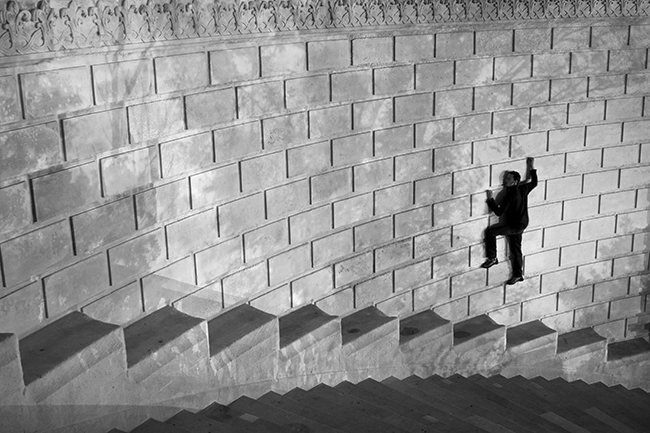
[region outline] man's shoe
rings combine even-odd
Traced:
[[[492,259],[489,258],[480,266],[487,269],[493,266],[494,265],[498,264],[498,260],[499,259],[495,258]]]
[[[524,281],[524,280],[523,276],[513,276],[505,283],[508,285],[513,285],[518,282]]]

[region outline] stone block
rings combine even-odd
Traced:
[[[466,170],[457,171],[453,173],[453,193],[455,196],[469,194],[478,191],[482,191],[489,187],[490,183],[490,170],[489,166],[485,166]]]
[[[355,130],[374,129],[385,127],[391,125],[393,118],[393,103],[391,98],[358,103],[353,104],[353,127]]]
[[[625,86],[625,74],[621,74],[615,75],[596,76],[590,77],[589,84],[588,94],[590,98],[611,97],[621,96],[624,94]]]
[[[471,163],[471,155],[472,147],[471,143],[463,143],[450,146],[438,148],[434,149],[434,162],[435,160],[434,172],[439,173],[445,173],[468,167]]]
[[[394,226],[395,237],[399,238],[400,237],[413,235],[417,233],[425,231],[429,229],[433,226],[433,218],[431,205],[427,205],[422,207],[416,208],[396,214],[394,217],[395,228]]]
[[[308,134],[307,113],[298,113],[289,115],[262,120],[263,140],[263,145],[265,150],[271,150],[295,146],[307,140]]]
[[[103,193],[106,195],[117,195],[149,184],[156,178],[158,160],[158,156],[155,148],[144,148],[138,150],[110,157],[105,158],[100,161],[100,168],[102,177]]]
[[[488,164],[505,160],[508,160],[510,144],[508,138],[497,138],[495,139],[482,140],[473,142],[473,155],[472,164]],[[489,179],[489,174],[485,176]]]
[[[272,219],[283,217],[301,210],[309,206],[309,184],[307,180],[302,180],[271,189],[266,191],[265,195],[267,218]]]
[[[478,114],[456,117],[454,121],[454,141],[465,141],[487,137],[491,134],[492,128],[492,118],[491,113],[485,113],[481,114]]]
[[[524,28],[515,30],[515,37],[514,50],[517,52],[531,52],[541,50],[548,50],[551,48],[552,32],[552,28]]]
[[[548,105],[550,106],[533,107],[531,110],[531,129],[535,130],[542,129],[562,128],[567,122],[567,112],[566,105]]]
[[[461,197],[450,200],[434,203],[433,207],[434,209],[433,214],[434,224],[438,227],[457,224],[460,221],[467,221],[470,209],[470,202],[469,197]]]
[[[7,233],[16,231],[20,228],[32,223],[32,213],[29,192],[25,181],[0,188],[0,202],[4,204],[0,209],[0,233]]]
[[[435,45],[435,52],[436,58],[453,59],[457,59],[465,57],[471,57],[474,53],[474,32],[457,32],[459,31],[451,33],[440,33],[436,34]]]
[[[390,63],[393,59],[393,37],[370,37],[368,38],[358,38],[352,40],[352,61],[353,65],[359,65],[383,63]]]
[[[352,111],[350,105],[343,105],[317,110],[309,111],[309,124],[310,138],[327,137],[352,130]]]
[[[351,44],[349,40],[332,40],[312,42],[308,42],[307,46],[308,58],[308,70],[312,71],[321,69],[342,68],[350,66],[351,52]]]
[[[434,312],[444,318],[451,321],[457,321],[468,317],[469,306],[468,302],[469,298],[465,297],[434,307],[433,310]]]
[[[482,268],[474,269],[455,275],[451,275],[451,298],[458,298],[483,289],[487,284],[487,270]],[[498,298],[498,302],[494,307],[503,304],[503,296],[492,296],[492,298]],[[470,307],[471,309],[472,299],[470,296]]]
[[[413,290],[414,304],[415,309],[417,310],[434,305],[438,305],[449,300],[450,296],[449,278],[446,278],[420,287]]]
[[[154,65],[156,76],[156,89],[158,94],[185,90],[208,86],[208,58],[205,53],[190,53],[186,54],[154,58]]]
[[[190,316],[206,319],[212,318],[223,309],[223,294],[220,281],[209,285],[203,288],[172,302],[172,306],[179,311]]]
[[[477,59],[460,60],[456,61],[455,76],[455,84],[460,86],[483,85],[488,84],[492,82],[494,73],[493,74],[494,67],[492,58],[481,58]]]
[[[291,298],[292,306],[299,306],[310,302],[320,298],[334,289],[334,283],[332,267],[329,266],[295,280],[291,282]]]
[[[32,184],[37,220],[45,220],[73,210],[85,204],[98,200],[100,196],[100,189],[99,178],[96,164],[86,164],[33,179]]]
[[[622,318],[628,318],[640,314],[644,311],[644,301],[643,296],[635,296],[611,301],[610,306],[610,313],[609,320],[614,320]]]
[[[548,147],[550,152],[557,152],[571,150],[577,150],[584,151],[585,135],[585,127],[574,127],[572,128],[561,129],[549,131],[548,140]]]
[[[415,64],[415,88],[419,91],[423,91],[427,90],[432,91],[443,89],[452,86],[454,83],[454,62],[450,61],[443,61],[443,62]]]
[[[185,127],[183,103],[181,98],[173,98],[143,104],[128,106],[129,134],[131,142],[136,143],[170,135],[183,131]]]
[[[413,248],[410,239],[400,241],[377,248],[374,252],[375,256],[375,272],[380,272],[383,270],[395,267],[405,262],[409,261],[412,257]]]
[[[614,280],[602,282],[594,284],[594,302],[599,302],[606,301],[617,298],[625,297],[628,293],[628,278],[622,278]]]
[[[609,259],[605,261],[597,262],[592,264],[582,265],[578,267],[578,285],[594,283],[610,277],[612,273],[612,263]]]
[[[591,47],[597,49],[613,49],[626,47],[628,44],[630,28],[627,26],[621,26],[593,26],[591,30]]]
[[[469,248],[462,248],[434,256],[433,261],[433,279],[437,280],[444,277],[465,272],[469,269]]]
[[[650,129],[650,122],[645,120],[641,121],[635,121],[625,122],[623,126],[623,136],[622,141],[627,142],[642,141]]]
[[[300,243],[313,238],[328,231],[333,226],[331,208],[330,204],[325,206],[317,207],[296,215],[289,217],[290,237],[292,244],[296,243]]]
[[[554,27],[552,35],[552,47],[554,50],[569,51],[575,51],[588,48],[590,47],[591,27]]]
[[[190,252],[211,244],[217,239],[217,221],[215,211],[211,209],[210,210],[196,214],[168,225],[166,228],[167,244],[167,258],[172,259],[187,255]]]
[[[560,249],[559,248],[526,255],[525,260],[525,273],[528,275],[536,275],[543,272],[546,273],[554,270],[559,267],[560,261]]]
[[[566,243],[575,243],[578,239],[580,225],[577,221],[573,223],[567,223],[551,227],[544,228],[543,245],[544,248],[552,248],[560,246]]]
[[[387,316],[375,307],[368,307],[341,318],[342,350],[342,360],[347,370],[352,372],[366,368],[377,369],[390,367],[394,365],[399,343],[399,324],[397,318]]]
[[[633,247],[632,252],[638,252],[645,251],[648,246],[650,246],[650,234],[646,233],[634,233]]]
[[[375,191],[374,195],[375,199],[375,215],[382,215],[395,212],[408,207],[413,204],[413,196],[411,183],[404,183],[395,186]]]
[[[585,174],[583,182],[583,194],[592,194],[602,192],[608,192],[618,188],[619,175],[618,170],[611,170],[609,171],[605,171]],[[601,200],[601,213],[606,213],[602,210],[603,206],[606,210],[609,204],[602,204],[603,200]]]
[[[204,133],[160,144],[160,154],[162,173],[162,177],[171,177],[190,172],[195,172],[202,168],[210,165],[214,163],[213,148],[212,137],[210,133]]]
[[[306,108],[324,104],[330,101],[330,80],[329,75],[316,75],[308,77],[292,79],[285,81],[285,87],[286,105],[288,109]]]
[[[507,329],[507,350],[514,354],[520,355],[534,350],[550,344],[557,345],[557,332],[538,321],[532,321],[527,323],[512,327]]]
[[[536,320],[542,317],[555,313],[557,310],[557,293],[551,294],[522,302],[522,321],[527,322],[527,321]]]
[[[514,135],[511,138],[511,154],[513,158],[523,158],[530,155],[538,155],[546,151],[548,144],[548,135],[544,132],[531,133]]]
[[[485,219],[476,220],[467,222],[461,222],[453,226],[452,247],[456,248],[479,244],[482,242],[483,236],[483,232],[487,225]]]
[[[415,258],[437,254],[448,251],[451,247],[451,228],[445,228],[443,229],[435,230],[424,234],[418,235],[414,238],[414,248]]]
[[[164,234],[162,229],[157,229],[141,235],[115,247],[109,249],[109,263],[112,281],[114,283],[123,282],[129,278],[161,267],[165,261],[166,252]]]
[[[616,234],[623,234],[635,232],[640,231],[644,231],[649,226],[648,219],[648,210],[642,210],[642,211],[623,213],[619,214],[617,220]]]
[[[544,80],[540,81],[517,82],[513,83],[512,92],[512,104],[515,106],[526,106],[542,104],[549,101],[550,93],[550,81]]]
[[[354,289],[355,299],[355,304],[357,307],[362,306],[373,305],[393,295],[393,281],[392,272],[387,273],[365,281],[359,284],[355,285]]]
[[[290,44],[284,44],[260,46],[261,74],[264,77],[286,74],[300,73],[306,71],[306,47],[304,43],[294,43]]]
[[[579,219],[585,219],[583,218],[594,216],[598,214],[598,197],[596,196],[587,197],[573,200],[568,200],[564,202],[563,218],[564,220]]]
[[[325,201],[330,201],[341,196],[352,192],[352,169],[342,169],[318,175],[311,178],[312,196],[312,203],[317,203]]]
[[[192,293],[198,289],[195,283],[194,261],[192,257],[186,257],[186,258],[176,262],[143,278],[142,279],[142,297],[145,312],[149,313],[170,304],[175,301]]]
[[[615,124],[599,125],[590,125],[586,127],[586,146],[607,146],[614,145],[621,142],[623,133],[622,123],[613,123]]]
[[[647,93],[650,88],[650,84],[648,81],[648,74],[639,72],[631,72],[627,75],[626,90],[626,95],[642,94]]]
[[[244,156],[260,152],[262,148],[262,144],[261,131],[259,122],[252,122],[227,128],[216,130],[213,132],[214,138],[216,157],[217,162],[227,161],[233,159],[238,159]]]
[[[502,56],[513,52],[514,48],[514,32],[511,30],[490,30],[486,31],[477,31],[475,34],[475,54],[480,56],[489,55],[497,55]]]
[[[560,292],[558,295],[558,311],[561,312],[573,310],[591,303],[593,295],[593,286],[586,286]]]
[[[648,258],[646,254],[635,254],[617,258],[614,259],[613,267],[613,271],[612,273],[614,277],[626,276],[632,274],[640,273],[646,271],[648,267]]]
[[[555,103],[560,102],[572,101],[585,99],[587,97],[588,81],[587,77],[577,77],[579,78],[551,79],[550,96],[550,100]]]
[[[275,153],[268,153],[262,156],[241,161],[240,163],[242,190],[245,193],[274,186],[282,182],[286,176],[285,160],[286,161],[284,152],[277,152]]]
[[[574,176],[570,176],[560,179],[551,179],[547,181],[547,198],[550,200],[558,200],[575,198],[581,196],[582,184],[582,175],[576,175]]]
[[[224,50],[210,52],[210,60],[211,84],[222,84],[240,80],[244,81],[254,79],[260,77],[259,52],[257,47],[247,47],[245,48],[239,48]]]
[[[309,174],[313,175],[326,170],[330,167],[331,162],[331,148],[329,140],[308,145],[290,149],[287,152],[288,177],[291,177]]]
[[[389,185],[393,180],[393,160],[388,157],[387,159],[379,160],[353,167],[353,179],[355,192],[360,192],[373,190],[377,188]]]
[[[72,257],[73,252],[69,225],[67,221],[61,221],[38,229],[7,241],[0,245],[3,266],[5,287],[11,287],[20,282],[27,281],[33,276],[37,275],[52,265]]]
[[[18,334],[24,334],[31,331],[42,323],[46,318],[46,306],[43,291],[40,283],[32,283],[17,290],[0,299],[0,326],[7,332]]]
[[[56,164],[63,162],[63,155],[61,151],[59,132],[57,123],[53,122],[1,133],[0,134],[0,176],[1,181],[16,176],[43,169]]]
[[[184,380],[191,383],[193,379],[207,380],[207,359],[209,355],[208,331],[206,322],[201,319],[186,315],[170,307],[165,307],[124,328],[124,337],[125,341],[129,376],[137,383],[144,387],[154,385],[156,376],[164,374],[167,365],[183,368],[186,373]]]
[[[488,315],[481,315],[453,325],[454,336],[453,341],[454,350],[462,354],[469,352],[487,344],[496,345],[498,350],[505,350],[506,342],[506,330],[505,326],[495,323]]]
[[[615,216],[608,216],[604,217],[590,219],[581,221],[580,226],[580,240],[591,240],[614,235],[615,229]]]
[[[597,257],[602,258],[611,257],[632,252],[632,235],[627,235],[619,237],[607,239],[602,239],[598,240],[597,251]]]
[[[608,69],[608,51],[596,51],[592,50],[579,52],[581,51],[571,53],[571,73],[576,74],[587,75],[605,73]]]
[[[331,79],[332,101],[336,102],[341,101],[363,100],[371,97],[373,93],[373,78],[371,69],[366,69],[357,71],[332,74]]]
[[[196,271],[198,284],[201,285],[213,280],[219,276],[224,275],[237,269],[243,264],[242,257],[242,243],[240,237],[236,237],[219,243],[206,249],[196,253],[195,257],[197,270]]]
[[[637,118],[641,117],[643,114],[643,101],[641,97],[637,98],[611,99],[607,101],[606,110],[606,120],[621,120]]]
[[[262,262],[242,270],[236,273],[229,275],[222,280],[224,307],[228,307],[246,299],[257,293],[260,293],[268,287],[268,271],[266,261]]]
[[[63,120],[63,131],[65,139],[66,160],[87,159],[106,152],[127,146],[127,123],[126,112],[123,108],[66,119]],[[88,134],[91,131],[101,131],[101,133]]]
[[[596,254],[596,242],[594,241],[577,244],[561,247],[561,257],[560,264],[562,267],[586,263],[594,261]]]
[[[570,152],[566,153],[565,173],[569,174],[593,171],[598,171],[601,167],[603,157],[603,153],[602,149],[595,149],[591,150],[584,150],[576,152]]]
[[[547,225],[551,225],[554,223],[559,223],[562,219],[562,203],[550,203],[543,205],[529,207],[529,216],[531,223],[529,228],[539,227],[543,224]]]
[[[447,174],[419,180],[415,182],[415,203],[416,205],[420,204],[433,203],[450,199],[452,192],[452,174]]]
[[[273,315],[279,315],[290,309],[292,304],[291,293],[289,285],[286,284],[277,289],[262,295],[250,301],[250,305],[255,308]]]
[[[309,244],[305,244],[282,253],[269,259],[269,282],[272,287],[286,280],[293,279],[306,272],[311,268],[311,250]]]
[[[554,293],[574,287],[577,281],[577,270],[576,266],[571,268],[564,269],[557,271],[541,274],[541,293],[543,294]]]
[[[135,195],[137,225],[138,229],[146,228],[158,222],[166,221],[186,212],[190,209],[190,205],[189,201],[190,193],[187,182],[183,181],[178,181],[159,186]],[[199,207],[201,203],[194,200],[194,205]]]
[[[413,35],[395,36],[395,61],[400,62],[415,62],[433,60],[434,56],[435,42],[434,35],[431,34],[427,35]]]
[[[405,292],[395,295],[377,304],[376,308],[384,314],[388,316],[399,317],[413,313],[413,307],[412,294],[409,290]]]
[[[387,217],[383,218],[378,218],[370,222],[354,227],[354,250],[357,251],[370,247],[385,243],[389,241],[393,238],[393,226],[391,217]]]
[[[50,316],[56,316],[73,308],[85,301],[98,295],[109,288],[109,278],[107,258],[105,254],[98,254],[52,274],[43,279],[44,292],[47,297],[47,311]]]
[[[373,93],[376,95],[391,95],[397,93],[401,93],[410,91],[414,89],[415,82],[414,69],[412,66],[395,66],[397,67],[379,68],[373,69]]]
[[[642,70],[646,69],[646,48],[634,49],[610,50],[609,53],[609,71],[616,72],[621,72],[625,73],[637,70]]]
[[[225,204],[219,207],[217,211],[220,237],[229,237],[240,234],[261,225],[265,219],[265,206],[263,193],[257,193]]]
[[[399,96],[394,99],[395,122],[399,123],[430,119],[433,115],[433,104],[434,106],[433,95],[430,93],[426,93],[422,94]]]
[[[488,316],[497,323],[502,324],[506,326],[511,326],[520,323],[521,311],[521,305],[522,304],[518,303],[513,305],[508,306],[494,310],[488,313]]]
[[[568,124],[581,124],[598,122],[604,120],[605,110],[605,101],[590,101],[588,102],[578,102],[569,104],[568,119]]]
[[[453,119],[443,119],[417,124],[415,125],[416,133],[415,144],[417,148],[430,147],[439,147],[449,145],[453,140]]]
[[[153,63],[148,58],[139,60],[111,63],[96,65],[92,65],[92,74],[94,89],[94,94],[97,104],[103,104],[125,100],[135,99],[150,95],[154,93]]]
[[[643,187],[647,185],[646,179],[647,179],[650,172],[650,166],[644,166],[628,168],[621,169],[620,174],[620,188],[626,188]]]
[[[123,287],[119,288],[111,293],[83,307],[81,312],[96,320],[121,325],[131,321],[141,314],[143,310],[141,289],[138,282],[134,282]]]
[[[454,116],[471,112],[473,108],[473,88],[460,88],[462,89],[445,90],[447,91],[436,92],[435,99],[435,115],[438,117]]]
[[[332,140],[332,161],[334,166],[347,165],[364,162],[372,158],[373,149],[372,135],[369,133],[364,133]]]
[[[407,265],[395,270],[394,274],[395,286],[395,292],[399,292],[403,290],[411,289],[424,283],[432,278],[432,262],[430,259],[428,259]]]
[[[273,81],[269,82],[242,86],[236,88],[237,102],[237,110],[239,118],[247,118],[265,116],[283,111],[284,107],[284,89],[282,81]]]
[[[107,377],[123,377],[126,366],[124,348],[124,337],[120,327],[96,321],[79,312],[73,312],[22,339],[19,344],[25,384],[25,396],[33,403],[43,402],[54,394],[66,389],[70,392],[74,382],[86,379],[85,387],[92,386],[89,382],[98,379],[87,375],[90,371],[99,370]],[[103,361],[113,355],[121,356],[120,360],[107,365]],[[76,400],[78,404],[98,404],[100,401]]]
[[[19,86],[14,76],[4,76],[0,78],[0,104],[0,123],[5,124],[20,120],[21,118],[21,109],[19,97]]]
[[[229,310],[208,321],[209,345],[209,375],[230,386],[272,379],[274,370],[273,364],[279,345],[280,337],[278,320],[272,315],[245,304]]]
[[[256,260],[269,255],[288,245],[288,226],[286,221],[281,220],[259,228],[245,234],[244,237],[244,247],[245,261],[248,262]]]
[[[352,253],[354,249],[354,242],[352,229],[342,230],[317,240],[312,243],[312,248],[313,262],[314,266],[318,266],[330,263]]]
[[[470,294],[468,297],[469,301],[469,316],[484,314],[500,307],[503,303],[503,299],[504,285],[479,292]]]
[[[352,224],[372,218],[373,214],[373,197],[372,193],[364,194],[333,203],[334,227],[336,228]]]
[[[410,180],[430,176],[433,171],[433,154],[431,150],[425,150],[395,157],[395,180],[398,181]]]
[[[372,252],[366,252],[334,264],[334,271],[335,287],[341,287],[352,282],[360,280],[369,276],[373,273],[373,256]]]
[[[55,114],[88,108],[93,104],[90,73],[88,67],[77,67],[49,71],[20,74],[20,80],[25,119],[35,119]]]
[[[390,156],[412,150],[413,146],[413,129],[410,125],[374,131],[374,155],[378,157]]]
[[[497,81],[511,81],[529,78],[532,76],[532,57],[529,55],[522,55],[518,56],[499,56],[494,59],[494,79]]]
[[[512,95],[512,88],[510,84],[501,84],[497,85],[483,86],[475,88],[474,99],[474,110],[479,111],[494,111],[501,110],[510,106]]]
[[[232,88],[203,92],[186,96],[184,100],[185,104],[185,112],[188,129],[201,128],[199,127],[227,124],[236,119],[235,100],[235,93]]]

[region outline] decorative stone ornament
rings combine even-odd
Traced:
[[[0,10],[0,55],[4,56],[75,49],[106,47],[139,43],[219,36],[293,31],[300,30],[441,23],[568,18],[592,18],[649,16],[650,0],[246,0],[195,0],[188,2],[173,0],[168,2],[151,0],[144,2],[125,0],[120,3],[100,0],[90,7],[79,0],[72,0],[67,7],[59,8],[51,7],[49,0],[42,0],[36,7],[26,8],[13,1],[6,2]]]

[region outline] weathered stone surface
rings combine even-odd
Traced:
[[[125,109],[116,109],[63,120],[63,130],[65,141],[66,160],[88,159],[106,152],[128,146],[127,137],[128,128]]]
[[[205,53],[193,53],[155,58],[154,63],[156,75],[156,83],[157,93],[164,93],[195,88],[208,86],[208,58]]]
[[[195,172],[214,163],[214,153],[211,133],[203,133],[185,138],[160,144],[160,155],[162,171],[162,177],[172,177],[184,173],[191,172]]]
[[[262,139],[259,121],[244,124],[217,130],[214,131],[214,138],[216,157],[216,161],[220,162],[238,158],[259,152],[262,148]]]
[[[25,114],[27,118],[32,119],[62,112],[91,107],[92,99],[89,70],[85,67],[78,67],[44,72],[38,72],[21,75],[21,88],[23,93]]]
[[[114,282],[122,282],[137,273],[144,273],[148,270],[160,267],[165,261],[166,252],[163,229],[157,229],[130,240],[109,250],[109,262],[111,271],[111,275]]]
[[[60,145],[59,129],[56,123],[52,122],[31,127],[0,133],[0,180],[6,179],[49,167],[63,161],[63,157]]]
[[[15,291],[7,296],[0,298],[0,327],[3,331],[21,334],[28,332],[45,320],[45,303],[41,284],[37,283],[32,283]]]
[[[200,93],[189,95],[185,97],[185,111],[188,129],[198,128],[204,126],[220,125],[232,122],[236,118],[235,103],[235,92],[231,89],[221,89],[213,91],[205,91]]]
[[[265,261],[246,268],[238,272],[225,277],[222,281],[224,296],[224,308],[237,303],[253,295],[262,291],[268,287],[268,269]]]
[[[145,312],[150,312],[161,308],[197,290],[195,283],[194,266],[193,260],[189,257],[179,261],[147,276],[142,279],[142,289],[144,306]]]
[[[77,253],[82,255],[93,252],[135,231],[135,218],[132,199],[125,198],[91,210],[73,217],[72,221],[75,238],[75,244]]]
[[[158,156],[154,148],[145,148],[136,151],[106,158],[101,161],[101,170],[103,181],[103,187],[105,195],[116,195],[151,183],[155,177],[154,173],[157,173],[157,160]]]
[[[258,49],[253,47],[248,48],[241,48],[228,50],[214,51],[210,52],[211,80],[211,84],[220,84],[234,81],[254,79],[258,77],[260,67]]]
[[[20,120],[21,114],[20,108],[18,84],[15,78],[11,76],[0,77],[0,123],[5,124]]]
[[[261,71],[261,76],[270,76],[282,74],[305,72],[306,68],[306,48],[304,43],[295,43],[291,44],[281,44],[264,46],[260,47]]]
[[[134,99],[151,95],[154,91],[153,62],[148,59],[102,64],[92,66],[93,77],[93,81],[95,92],[95,97],[98,104],[104,104],[117,101]]]
[[[104,297],[97,300],[82,308],[82,312],[95,320],[122,325],[133,320],[143,312],[142,297],[140,286],[138,282],[134,282],[118,289]]]
[[[29,193],[26,187],[26,182],[21,182],[0,189],[0,202],[4,204],[0,208],[0,233],[8,233],[18,229],[30,223],[32,219],[30,202],[29,201]]]
[[[159,186],[135,195],[136,211],[137,223],[138,229],[146,228],[156,223],[170,219],[189,210],[189,201],[190,193],[186,181],[178,181]],[[198,207],[202,203],[193,203]]]
[[[133,105],[128,108],[129,124],[129,130],[131,141],[136,143],[181,132],[185,129],[185,124],[182,100],[179,98],[174,98],[137,105]]]

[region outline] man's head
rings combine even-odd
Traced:
[[[516,171],[507,171],[504,176],[504,181],[503,183],[505,187],[508,187],[515,186],[519,183],[521,178],[520,174]]]

